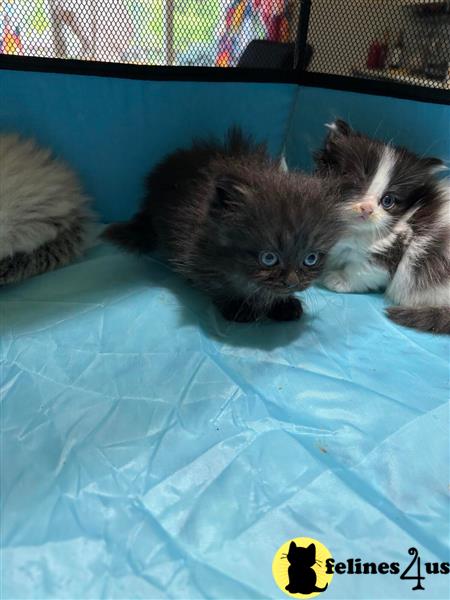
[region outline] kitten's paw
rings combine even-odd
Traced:
[[[352,291],[351,285],[346,276],[344,272],[340,271],[334,271],[325,275],[323,279],[323,285],[329,290],[341,293],[347,293]]]
[[[226,303],[221,303],[218,307],[222,315],[226,320],[241,323],[249,323],[257,320],[258,316],[254,307],[246,302],[237,300],[233,300]]]
[[[278,321],[289,321],[301,319],[300,318],[303,312],[301,302],[297,298],[293,297],[289,297],[285,300],[280,300],[273,304],[270,309],[267,316],[271,319]]]

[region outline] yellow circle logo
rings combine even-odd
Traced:
[[[332,579],[333,575],[326,572],[326,560],[332,557],[330,551],[319,541],[306,537],[299,537],[286,542],[279,548],[274,557],[272,565],[272,571],[275,582],[282,591],[289,596],[297,598],[313,598],[326,590]]]

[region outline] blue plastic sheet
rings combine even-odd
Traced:
[[[305,295],[305,318],[297,324],[236,325],[224,322],[206,298],[191,288],[157,259],[126,256],[108,246],[98,246],[79,263],[0,291],[2,326],[2,598],[283,598],[273,581],[270,567],[277,548],[289,538],[307,535],[324,543],[338,560],[356,556],[368,561],[409,563],[408,547],[417,546],[424,561],[448,561],[449,523],[449,340],[396,327],[383,316],[384,298],[376,295],[337,295],[316,288]],[[325,596],[329,598],[448,598],[448,576],[427,577],[424,592],[411,591],[412,583],[393,575],[335,576]]]

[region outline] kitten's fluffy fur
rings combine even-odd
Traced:
[[[0,284],[15,282],[52,269],[67,263],[81,253],[86,236],[89,214],[86,207],[87,200],[74,173],[65,165],[52,157],[50,151],[39,147],[32,140],[24,140],[13,134],[0,134]]]
[[[255,145],[238,131],[232,130],[224,145],[214,141],[195,142],[192,147],[172,153],[156,167],[148,178],[146,196],[140,210],[130,222],[111,225],[105,233],[106,238],[130,251],[145,252],[158,248],[164,252],[175,269],[212,297],[226,319],[240,321],[251,321],[266,317],[278,320],[298,319],[302,311],[300,302],[292,294],[309,286],[320,274],[325,256],[338,234],[336,200],[326,193],[321,178],[281,172],[277,163],[269,158],[264,147]],[[279,263],[269,268],[260,263],[263,252],[277,254]],[[317,253],[319,259],[315,265],[308,267],[302,261],[312,253]]]
[[[339,292],[362,292],[371,290],[386,289],[387,296],[400,306],[389,308],[387,312],[390,318],[400,324],[421,330],[439,333],[450,333],[450,186],[448,181],[439,181],[434,174],[444,166],[439,159],[419,157],[405,149],[381,142],[354,131],[343,120],[330,124],[324,147],[315,155],[318,174],[337,177],[336,185],[338,189],[343,213],[347,223],[346,232],[329,254],[323,277],[324,286]],[[393,205],[383,209],[383,203],[389,204],[393,201]]]

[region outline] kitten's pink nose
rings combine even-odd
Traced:
[[[373,213],[374,211],[373,205],[371,202],[367,201],[362,201],[358,206],[359,211],[362,218],[365,219],[369,218]]]
[[[293,288],[298,286],[299,284],[299,278],[296,272],[292,271],[285,275],[283,282],[284,284],[287,288]]]

